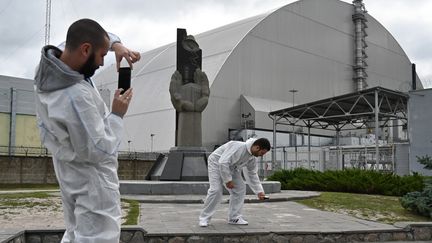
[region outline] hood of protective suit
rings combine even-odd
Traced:
[[[58,47],[48,45],[42,48],[41,60],[37,69],[35,77],[35,83],[38,92],[48,92],[57,90],[65,88],[73,85],[79,82],[84,79],[84,76],[78,72],[73,70],[59,59],[62,53],[62,52]]]
[[[247,140],[246,140],[245,144],[246,142],[247,151],[250,153],[248,154],[252,154],[251,152],[251,148],[253,144],[257,139],[255,138],[251,138]]]

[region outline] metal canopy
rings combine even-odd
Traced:
[[[407,122],[407,106],[408,94],[379,87],[372,88],[352,93],[325,99],[275,111],[269,113],[270,118],[276,120],[276,124],[308,127],[313,128],[337,130],[348,130],[352,129],[365,128],[367,122],[375,122],[375,107],[377,107],[379,121],[382,122],[381,126],[390,125],[387,123],[391,120],[402,120],[405,125]],[[377,104],[375,102],[375,95],[379,96]]]
[[[405,127],[408,121],[407,110],[408,95],[404,93],[384,88],[378,86],[360,91],[330,98],[325,99],[275,111],[269,113],[269,117],[273,120],[273,143],[276,148],[276,137],[277,125],[284,125],[308,127],[308,149],[309,153],[308,160],[310,161],[310,128],[336,130],[336,139],[338,144],[339,132],[343,130],[364,129],[373,124],[375,128],[375,139],[376,155],[380,154],[379,153],[378,134],[379,127],[394,126],[388,122],[394,120],[402,121],[402,125]],[[275,167],[276,157],[275,150],[273,148],[272,159]],[[379,158],[376,156],[376,169],[379,167]]]

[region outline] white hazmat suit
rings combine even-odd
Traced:
[[[55,172],[61,191],[66,229],[62,242],[97,243],[118,243],[120,234],[121,210],[120,205],[119,182],[117,174],[118,163],[117,158],[117,151],[123,129],[123,120],[118,116],[110,112],[90,79],[84,80],[83,75],[73,70],[62,62],[59,58],[63,51],[53,46],[47,46],[42,49],[42,55],[35,79],[35,93],[37,119],[41,138],[44,144],[52,154]]]
[[[240,219],[246,192],[246,186],[241,175],[241,169],[243,169],[243,173],[247,182],[254,193],[257,194],[264,191],[258,176],[257,171],[258,170],[256,158],[251,152],[251,148],[256,139],[250,139],[245,142],[233,141],[226,143],[215,150],[208,158],[208,171],[210,188],[209,189],[205,200],[204,207],[199,217],[200,222],[209,222],[216,209],[216,206],[221,202],[223,190],[227,182],[232,181],[234,184],[234,188],[228,190],[230,194],[228,220]]]

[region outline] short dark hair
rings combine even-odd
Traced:
[[[107,33],[96,21],[89,19],[80,19],[72,24],[69,28],[67,33],[66,42],[66,49],[74,50],[84,43],[90,43],[94,49],[102,48],[105,43],[105,37],[109,38]]]
[[[265,138],[260,138],[258,139],[254,142],[252,146],[256,145],[260,147],[260,149],[264,149],[268,151],[270,151],[271,147],[269,140]]]

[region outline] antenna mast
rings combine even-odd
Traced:
[[[45,45],[47,45],[49,44],[50,34],[50,28],[51,10],[51,0],[46,0],[46,16],[45,33]]]

